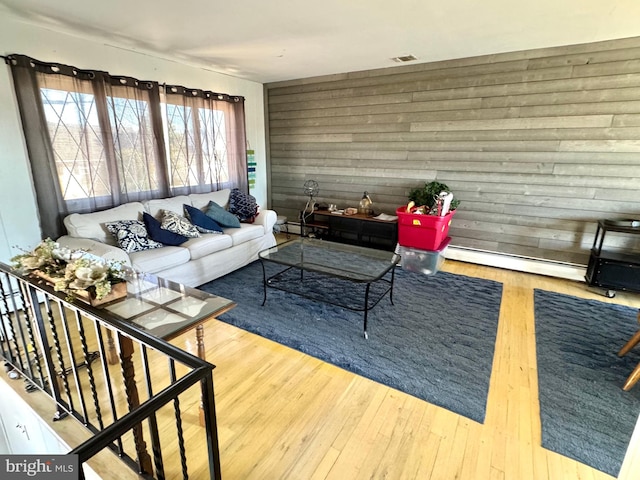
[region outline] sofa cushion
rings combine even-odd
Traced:
[[[213,253],[227,249],[233,246],[233,241],[229,235],[220,234],[218,235],[204,235],[198,238],[189,239],[189,240],[181,246],[189,250],[191,260],[196,260]]]
[[[98,212],[79,214],[81,213],[75,213],[68,216],[63,220],[69,236],[77,238],[88,238],[112,245],[117,245],[115,238],[107,228],[105,223],[123,220],[140,220],[141,215],[144,210],[143,204],[138,202],[131,202],[112,208]]]
[[[144,202],[144,207],[146,211],[154,217],[159,219],[162,215],[162,210],[166,210],[174,212],[180,215],[183,215],[183,204],[191,204],[190,197],[182,195],[163,199],[155,199]]]
[[[229,212],[235,215],[242,222],[249,223],[253,223],[258,213],[258,206],[255,197],[246,193],[242,192],[239,189],[235,188],[230,192],[229,205]]]
[[[264,234],[264,227],[261,225],[255,225],[243,223],[239,228],[231,228],[225,229],[225,234],[229,235],[231,238],[234,246],[238,245],[251,240],[262,237]]]
[[[201,194],[190,194],[189,196],[191,205],[203,211],[208,205],[210,201],[212,201],[226,209],[228,205],[230,194],[230,189],[223,189],[218,191]]]
[[[143,222],[138,220],[122,220],[114,222],[107,222],[106,226],[116,239],[118,244],[125,252],[130,253],[149,249],[162,248],[164,245],[151,239]]]
[[[153,240],[169,246],[176,246],[180,245],[188,240],[188,237],[163,229],[161,225],[161,222],[149,214],[145,212],[143,214],[143,221],[147,229],[150,238]]]
[[[238,218],[234,215],[226,210],[216,203],[212,201],[210,201],[204,213],[211,218],[223,227],[237,228],[240,227],[240,222]]]
[[[219,224],[199,209],[190,205],[186,204],[182,207],[184,207],[186,217],[192,222],[200,233],[216,233],[223,234],[223,229]]]
[[[149,273],[155,273],[181,265],[189,262],[190,258],[189,250],[180,246],[168,246],[160,249],[140,251],[131,254],[130,256],[133,268],[137,270]]]
[[[171,232],[190,238],[196,238],[200,236],[200,234],[196,227],[187,219],[183,216],[177,213],[163,209],[162,214],[161,227]]]

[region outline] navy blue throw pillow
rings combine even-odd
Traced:
[[[172,246],[177,246],[187,241],[189,238],[179,234],[161,228],[161,222],[156,219],[151,215],[145,212],[143,214],[143,221],[151,239],[162,244]]]
[[[195,225],[199,232],[204,233],[223,233],[223,230],[219,223],[199,209],[190,205],[184,204],[183,206],[187,217],[188,217],[193,225]]]

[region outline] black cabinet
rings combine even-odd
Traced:
[[[611,290],[606,295],[613,296],[613,290],[640,292],[640,253],[632,251],[628,252],[609,251],[603,246],[607,232],[615,232],[632,235],[640,235],[640,221],[623,221],[599,220],[587,270],[586,280],[589,285]]]
[[[392,251],[396,249],[398,234],[397,221],[385,221],[359,214],[351,215],[343,215],[333,214],[328,211],[315,211],[306,220],[306,226],[320,238],[333,241]]]

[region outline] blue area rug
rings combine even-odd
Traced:
[[[540,290],[534,290],[539,393],[542,427],[542,443],[543,447],[574,459],[614,476],[618,475],[631,435],[640,411],[640,385],[636,385],[630,392],[624,392],[621,387],[630,373],[640,361],[640,346],[621,358],[616,354],[637,329],[637,309]]]
[[[484,421],[502,291],[502,283],[440,272],[432,277],[396,269],[393,306],[387,296],[369,312],[368,341],[363,336],[363,314],[269,288],[266,305],[261,307],[263,295],[262,269],[258,261],[201,287],[202,290],[234,300],[239,305],[218,319],[293,348],[350,371],[402,391],[480,422]],[[313,281],[322,282],[331,294],[343,295],[355,285],[344,285],[325,277]]]

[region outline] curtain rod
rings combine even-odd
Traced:
[[[160,87],[164,89],[165,93],[176,93],[176,90],[182,90],[183,92],[190,92],[195,96],[199,96],[209,98],[218,98],[219,100],[232,101],[236,102],[245,100],[244,96],[213,92],[201,89],[184,87],[180,85],[167,85],[166,82],[161,83],[156,81],[138,81],[142,83],[157,83]],[[82,70],[75,67],[49,62],[43,62],[28,56],[20,54],[20,56],[29,58],[32,62],[32,67],[34,62],[45,65],[51,65],[67,67],[73,69],[73,72]],[[138,80],[133,78],[119,75],[113,75],[108,72],[104,72],[110,77],[122,83],[122,79]],[[0,57],[6,64],[10,57],[11,56],[0,55]]]

